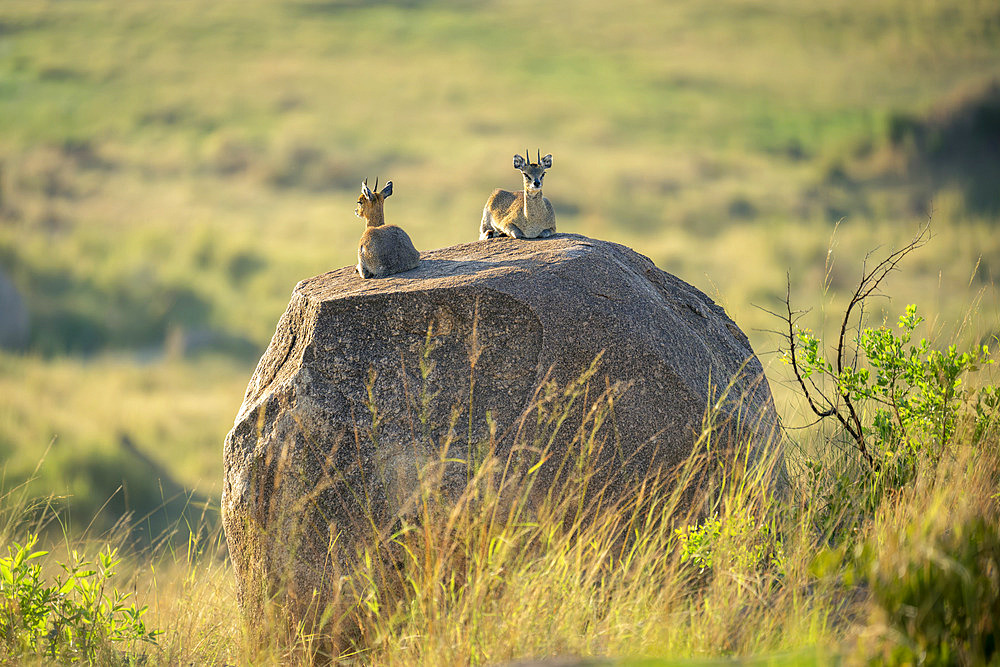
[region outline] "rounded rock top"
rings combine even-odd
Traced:
[[[653,470],[668,470],[686,460],[704,426],[707,408],[714,406],[713,447],[738,446],[760,460],[775,452],[780,462],[780,431],[769,387],[747,337],[712,299],[626,246],[571,234],[559,234],[543,240],[488,239],[424,253],[418,268],[377,280],[362,280],[350,266],[300,281],[251,379],[232,432],[226,437],[223,517],[245,607],[250,606],[245,591],[261,589],[258,578],[286,582],[291,597],[299,580],[308,599],[331,560],[327,545],[339,544],[338,567],[349,567],[353,539],[368,525],[390,525],[411,503],[424,467],[435,461],[450,461],[437,478],[441,488],[459,490],[469,477],[461,462],[471,462],[483,446],[502,456],[522,446],[527,451],[543,442],[560,453],[570,450],[590,428],[611,492],[625,493]],[[594,417],[598,403],[606,409],[601,420]]]

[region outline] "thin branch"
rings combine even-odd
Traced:
[[[798,360],[795,329],[799,320],[810,311],[793,311],[791,306],[790,287],[790,274],[786,274],[785,314],[780,314],[755,305],[760,310],[781,320],[787,330],[775,333],[788,340],[788,358],[792,367],[794,377],[811,410],[817,417],[817,423],[828,417],[834,417],[854,443],[855,447],[872,470],[880,470],[881,464],[868,449],[860,415],[849,392],[837,385],[836,396],[843,401],[846,412],[827,396],[813,378],[804,376]],[[846,340],[853,316],[857,310],[859,319],[857,327],[860,332],[864,322],[866,301],[874,296],[881,296],[880,287],[888,275],[896,270],[900,261],[912,251],[924,245],[929,238],[929,221],[907,245],[893,252],[869,269],[869,261],[876,251],[872,251],[866,254],[863,261],[861,278],[846,307],[840,327],[836,355],[836,380],[843,375],[845,367]],[[853,369],[858,367],[859,349],[853,346]],[[831,259],[828,255],[825,282],[829,279],[832,268]]]
[[[782,318],[788,325],[788,337],[790,348],[789,352],[790,362],[795,376],[803,392],[812,411],[820,418],[831,416],[838,416],[835,408],[831,406],[825,410],[820,410],[814,402],[812,394],[809,390],[799,369],[796,354],[795,337],[793,323],[793,314],[790,304],[790,275],[786,274],[786,298],[785,300],[787,315]]]

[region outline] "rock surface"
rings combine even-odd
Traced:
[[[617,472],[612,482],[619,493],[653,467],[676,465],[688,456],[708,405],[729,392],[721,404],[729,437],[742,429],[750,439],[755,457],[776,441],[778,426],[770,390],[747,338],[717,304],[692,286],[654,266],[649,259],[621,245],[562,233],[545,240],[493,239],[424,253],[419,268],[384,279],[362,280],[350,266],[299,282],[249,385],[233,429],[226,437],[223,518],[244,609],[253,616],[264,598],[281,591],[295,609],[323,600],[332,582],[350,563],[361,536],[389,526],[406,507],[422,466],[443,456],[466,462],[485,441],[502,453],[517,443],[551,435],[552,426],[537,417],[561,395],[552,389],[574,384],[600,354],[600,362],[560,425],[554,447],[567,446],[587,418],[587,409],[606,390],[613,399],[613,414],[598,427],[601,462]],[[454,463],[440,479],[442,486],[463,484],[464,467]]]

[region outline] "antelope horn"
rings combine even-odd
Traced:
[[[525,160],[526,164],[530,164],[530,159],[528,149],[526,149],[525,158]]]
[[[376,179],[375,185],[374,192],[377,192],[378,190],[378,176]]]
[[[536,156],[537,154],[537,164],[541,164],[540,155],[540,149],[537,149]]]

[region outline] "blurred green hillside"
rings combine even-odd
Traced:
[[[15,284],[30,312],[27,350],[0,353],[0,450],[12,481],[28,475],[51,444],[38,487],[71,496],[86,524],[123,480],[129,482],[103,514],[147,510],[180,488],[217,496],[222,443],[255,363],[297,280],[353,263],[361,222],[352,215],[359,184],[366,176],[395,182],[386,218],[405,227],[420,250],[475,240],[484,199],[493,187],[518,187],[510,156],[526,149],[554,154],[545,193],[555,204],[560,229],[625,243],[718,300],[748,333],[764,359],[786,420],[796,421],[795,403],[786,403],[769,316],[753,306],[779,308],[788,272],[798,306],[821,305],[806,322],[819,331],[855,282],[867,251],[901,245],[930,218],[933,238],[886,286],[898,303],[917,302],[940,337],[988,342],[1000,329],[1000,43],[1000,6],[993,0],[769,0],[570,2],[373,1],[5,0],[0,6],[0,271]]]

